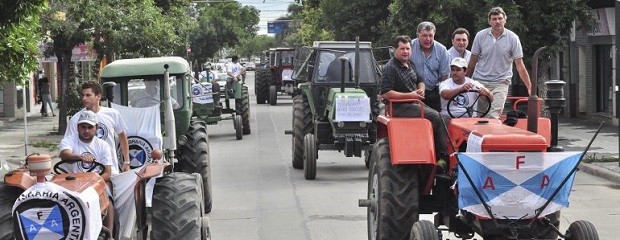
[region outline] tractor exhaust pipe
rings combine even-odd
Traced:
[[[341,81],[340,88],[340,92],[343,93],[345,92],[345,83],[346,71],[348,70],[349,62],[348,58],[342,56],[338,58],[341,62],[341,77],[340,75]]]
[[[531,90],[530,94],[528,98],[527,113],[527,130],[534,133],[537,133],[539,112],[538,103],[537,87],[538,83],[537,82],[538,60],[539,56],[543,50],[548,47],[544,46],[535,51],[533,56],[531,76]]]
[[[356,36],[355,55],[355,60],[354,58],[355,64],[355,71],[354,73],[355,85],[358,89],[359,87],[359,73],[360,69],[359,68],[360,64],[360,60],[359,43],[359,36]]]
[[[170,150],[167,153],[171,163],[174,163],[174,152],[177,148],[176,143],[176,136],[175,121],[171,102],[169,77],[170,77],[168,70],[169,65],[165,63],[164,67],[163,92],[164,116],[164,125],[166,133],[166,136],[164,136],[163,141],[165,149]]]

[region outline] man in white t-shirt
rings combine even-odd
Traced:
[[[211,81],[208,81],[212,83],[215,81],[215,82],[220,79],[216,71],[213,70],[211,64],[205,64],[204,68],[205,70],[199,73],[199,80],[202,82],[207,82],[207,79]]]
[[[100,101],[102,97],[102,87],[98,82],[89,81],[91,82],[86,82],[81,85],[81,91],[82,101],[84,108],[71,117],[64,135],[65,137],[78,134],[77,128],[70,126],[76,126],[80,115],[84,111],[89,110],[95,113],[98,119],[96,136],[107,143],[112,156],[112,165],[111,174],[114,175],[118,174],[120,168],[123,172],[129,170],[129,150],[126,132],[126,124],[118,110],[106,107],[100,106]],[[115,138],[118,137],[121,148],[122,155],[124,160],[121,168],[119,167],[119,163],[116,151],[117,150]]]
[[[111,183],[110,179],[112,170],[113,160],[112,153],[108,145],[105,141],[95,137],[98,131],[97,126],[99,122],[95,113],[89,110],[84,110],[76,114],[77,117],[76,124],[69,125],[68,128],[74,129],[79,133],[67,135],[61,140],[59,147],[61,151],[59,156],[63,161],[72,160],[80,160],[82,161],[62,168],[69,172],[74,173],[85,172],[94,167],[92,162],[97,162],[103,164],[105,170],[101,176],[111,187]],[[114,232],[114,221],[115,215],[114,206],[112,202],[107,209],[107,221],[106,226],[109,228],[110,232]],[[112,197],[111,189],[107,189],[108,196]]]
[[[448,111],[448,107],[450,107],[450,113],[451,113],[453,117],[471,117],[479,115],[476,108],[479,94],[486,96],[492,101],[493,96],[488,89],[478,82],[464,75],[467,67],[468,62],[463,58],[457,57],[452,60],[450,65],[451,71],[451,77],[440,83],[439,88],[439,93],[441,97],[441,115],[445,118],[450,118]],[[467,115],[467,107],[472,107],[473,111],[472,116]],[[448,106],[449,100],[455,98],[451,105],[452,106]],[[463,92],[469,90],[476,90],[479,92]]]

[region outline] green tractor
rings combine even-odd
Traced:
[[[190,91],[194,82],[193,78],[190,74],[190,67],[188,62],[180,57],[158,57],[154,58],[146,58],[117,60],[107,65],[101,72],[101,81],[104,86],[107,100],[116,104],[133,107],[147,107],[160,104],[162,124],[163,148],[165,159],[173,166],[168,171],[191,174],[197,173],[201,176],[202,195],[206,213],[210,212],[212,204],[211,190],[210,159],[210,154],[207,129],[207,123],[202,119],[195,116]],[[129,139],[130,149],[143,147],[137,136],[135,141]],[[131,121],[129,118],[124,121]]]
[[[277,94],[280,93],[294,95],[296,91],[296,88],[292,76],[296,52],[295,48],[280,47],[276,48],[272,48],[265,52],[265,57],[268,62],[262,67],[256,70],[255,85],[255,92],[258,105],[267,102],[271,105],[276,105],[277,101]]]
[[[298,89],[293,99],[292,130],[285,132],[292,135],[292,166],[297,169],[304,169],[304,178],[309,179],[315,179],[317,168],[318,150],[333,150],[342,151],[346,157],[362,157],[363,152],[367,155],[376,140],[376,117],[379,113],[378,84],[380,77],[379,67],[374,57],[370,42],[349,41],[333,42],[320,41],[314,43],[312,47],[305,47],[301,49],[298,55],[301,61],[296,65],[293,77],[298,84]]]
[[[235,136],[237,140],[241,140],[243,136],[251,133],[250,124],[250,108],[248,88],[240,81],[229,81],[221,78],[216,81],[211,80],[208,73],[204,78],[192,85],[191,89],[192,99],[194,106],[193,116],[201,119],[209,125],[216,124],[220,121],[227,120],[233,120],[233,124],[235,131]],[[232,107],[231,100],[234,100],[234,108]]]

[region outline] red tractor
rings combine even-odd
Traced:
[[[272,48],[265,52],[265,58],[269,60],[264,66],[259,68],[256,71],[255,84],[255,91],[257,102],[259,105],[267,102],[271,105],[276,105],[277,101],[277,95],[279,92],[291,95],[294,94],[295,86],[292,78],[295,56],[295,48],[280,47],[276,48]]]
[[[572,223],[564,235],[559,231],[560,209],[568,206],[568,198],[577,167],[585,153],[577,152],[553,152],[552,140],[558,136],[549,119],[540,117],[541,101],[535,95],[528,98],[509,98],[514,102],[513,111],[517,110],[517,104],[527,103],[528,118],[514,118],[506,122],[507,116],[503,116],[499,119],[479,118],[452,118],[447,125],[447,138],[449,157],[447,162],[436,160],[432,123],[424,118],[411,118],[395,117],[391,112],[392,104],[405,102],[421,104],[418,100],[387,100],[385,114],[378,117],[377,140],[371,152],[367,199],[360,199],[359,207],[367,207],[369,240],[403,240],[407,239],[438,240],[443,239],[442,231],[447,231],[462,239],[471,239],[477,234],[485,239],[556,239],[560,237],[571,240],[599,239],[596,230],[590,222],[581,220]],[[420,214],[434,214],[434,221],[420,220]],[[546,100],[548,107],[555,102]]]

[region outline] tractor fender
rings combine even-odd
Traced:
[[[434,137],[432,125],[430,121],[424,118],[391,118],[382,115],[377,117],[378,131],[378,138],[388,137],[389,141],[390,153],[392,165],[417,164],[430,164],[434,165],[436,162],[434,142]]]
[[[158,176],[163,173],[164,169],[171,165],[167,162],[163,162],[163,163],[159,162],[155,162],[144,166],[137,174],[140,179],[147,179],[153,177]]]
[[[6,174],[4,178],[5,184],[11,186],[20,188],[25,190],[37,183],[37,180],[35,176],[31,176],[29,171],[25,168],[18,168]]]

